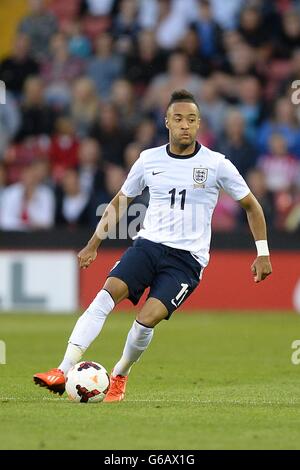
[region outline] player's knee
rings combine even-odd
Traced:
[[[138,314],[136,318],[137,321],[145,326],[153,328],[154,327],[164,319],[167,317],[168,313],[166,310],[159,307],[155,308],[156,307],[151,307],[153,308],[142,309]]]
[[[116,305],[129,296],[128,286],[121,280],[116,278],[111,277],[107,279],[103,287],[104,290],[108,291],[111,296],[113,299]]]

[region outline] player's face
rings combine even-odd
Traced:
[[[166,119],[166,126],[170,132],[170,139],[174,144],[182,146],[189,146],[195,142],[198,131],[200,124],[200,119],[199,112],[197,106],[193,103],[188,103],[183,102],[181,103],[175,103],[170,106]]]

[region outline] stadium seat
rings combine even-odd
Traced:
[[[24,142],[18,144],[12,145],[8,148],[5,154],[4,159],[7,164],[7,172],[8,182],[11,184],[19,181],[23,167],[35,160],[44,159],[48,160],[49,146],[50,141],[46,137],[40,136],[42,137],[34,137],[26,139]]]
[[[266,71],[267,79],[267,83],[265,94],[266,92],[266,97],[270,100],[274,99],[275,96],[278,91],[278,87],[282,82],[288,78],[291,72],[291,65],[289,61],[285,60],[274,60],[269,63]]]

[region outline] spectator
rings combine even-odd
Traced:
[[[71,56],[79,58],[83,60],[87,59],[91,56],[92,52],[92,46],[90,41],[88,37],[84,35],[83,31],[83,27],[81,21],[76,20],[71,21],[67,23],[64,29],[67,35],[68,39],[68,49]]]
[[[19,26],[19,32],[29,35],[31,42],[31,52],[34,58],[39,61],[43,60],[49,55],[49,42],[51,38],[58,30],[58,25],[55,17],[50,13],[46,11],[46,5],[45,0],[28,0],[30,10],[30,14],[22,20]]]
[[[245,122],[241,113],[237,109],[233,109],[228,112],[225,122],[225,136],[219,140],[218,147],[219,151],[227,156],[237,168],[241,174],[245,177],[248,171],[255,166],[257,158],[257,152],[251,143],[247,138],[245,134]]]
[[[143,150],[157,146],[158,143],[157,138],[157,131],[156,124],[154,120],[149,118],[143,118],[140,122],[136,129],[135,134],[135,143],[140,146]]]
[[[261,169],[257,168],[253,168],[248,172],[247,177],[247,182],[251,190],[263,208],[268,227],[274,227],[276,212],[275,207],[274,194],[268,189],[265,174]],[[243,211],[242,214],[244,224],[246,224],[246,217]]]
[[[142,151],[143,151],[143,147],[138,143],[134,141],[127,145],[127,146],[124,153],[124,157],[125,167],[128,173],[135,162],[139,157]]]
[[[244,43],[243,39],[241,35],[238,30],[231,30],[227,31],[223,31],[222,38],[222,47],[224,51],[224,57],[226,58],[227,55],[238,46],[239,46]]]
[[[241,77],[249,75],[257,76],[256,61],[257,58],[254,49],[245,43],[241,42],[235,46],[235,48],[230,50],[228,55],[228,59],[227,70],[225,67],[225,72],[232,76]]]
[[[17,132],[20,126],[21,122],[21,118],[19,110],[16,101],[8,91],[6,94],[6,105],[0,105],[0,162],[4,155],[4,154],[9,144],[13,139]]]
[[[62,180],[62,185],[57,190],[56,213],[55,219],[58,226],[65,226],[71,228],[82,226],[88,226],[90,221],[90,201],[88,196],[85,192],[81,190],[79,176],[76,170],[69,168],[65,173]]]
[[[185,35],[190,23],[195,20],[197,5],[195,0],[176,0],[172,1],[166,0],[161,0],[159,3],[159,8],[158,19],[156,29],[156,36],[157,42],[160,48],[169,51],[174,50]]]
[[[70,91],[70,85],[74,80],[82,75],[84,71],[84,63],[81,59],[70,56],[68,49],[68,44],[65,36],[61,33],[57,33],[52,37],[50,45],[51,59],[44,62],[41,68],[41,76],[45,85],[45,93],[46,101],[53,107],[60,109],[64,109],[69,105],[71,96]]]
[[[42,80],[37,77],[31,77],[26,80],[24,87],[24,99],[21,108],[21,126],[15,140],[18,142],[23,140],[28,137],[45,135],[48,138],[47,136],[52,135],[54,128],[54,124],[56,117],[56,113],[45,103],[43,94],[44,90]]]
[[[106,189],[104,165],[102,154],[102,150],[98,143],[95,139],[87,138],[81,141],[79,156],[79,164],[78,171],[81,191],[85,193],[89,197],[90,203],[90,222],[93,226],[97,224],[97,215],[98,217],[97,208],[102,204],[107,204],[110,200]]]
[[[216,143],[216,139],[214,134],[211,129],[207,121],[203,116],[201,119],[201,123],[197,136],[197,141],[203,145],[209,148],[215,148]]]
[[[293,202],[292,206],[288,214],[287,215],[284,225],[284,229],[289,232],[294,232],[299,231],[300,227],[300,193],[298,193],[296,198]]]
[[[288,147],[288,152],[300,157],[300,137],[299,124],[297,120],[296,110],[292,103],[288,98],[283,97],[274,103],[274,113],[269,120],[263,122],[258,134],[258,143],[260,152],[264,154],[270,151],[269,145],[271,134],[280,134],[286,140]]]
[[[297,80],[299,80],[300,74],[300,45],[299,48],[295,49],[292,55],[290,63],[290,70],[289,74],[287,78],[281,81],[278,91],[279,96],[292,94],[295,90],[290,86]]]
[[[155,35],[153,31],[148,30],[144,30],[139,33],[136,46],[132,52],[127,58],[124,68],[127,79],[135,85],[135,89],[138,95],[144,94],[146,88],[154,77],[163,72],[166,60],[165,54],[159,49],[155,39]]]
[[[109,200],[111,200],[120,190],[124,182],[126,177],[126,173],[124,169],[122,167],[115,165],[111,164],[107,166],[106,175],[106,186],[109,196]]]
[[[14,41],[12,54],[0,63],[0,79],[5,82],[7,90],[11,91],[17,98],[20,98],[24,83],[29,76],[38,75],[39,71],[38,63],[32,58],[30,56],[30,39],[28,35],[22,33],[18,33]]]
[[[277,43],[277,56],[287,59],[287,58],[291,58],[295,50],[300,47],[300,13],[295,10],[289,10],[283,15],[282,20],[281,30],[279,33]]]
[[[294,184],[298,181],[300,172],[300,162],[289,153],[286,141],[284,139],[281,134],[273,134],[270,138],[269,146],[270,150],[270,153],[261,157],[258,163],[259,166],[265,175],[267,188],[273,192],[286,191],[291,190]]]
[[[256,77],[252,76],[247,76],[238,81],[238,94],[239,104],[238,108],[244,118],[245,122],[245,129],[246,135],[254,144],[257,136],[257,132],[258,128],[262,121],[264,114],[264,102],[262,94],[262,89],[261,85],[259,81]]]
[[[74,126],[70,118],[64,117],[59,117],[55,123],[55,133],[51,141],[50,154],[50,158],[52,170],[52,176],[56,182],[61,180],[67,168],[76,168],[78,161],[79,141],[76,139]]]
[[[226,0],[226,2],[223,0],[211,0],[211,3],[213,11],[213,16],[215,20],[220,26],[226,30],[232,30],[237,28],[238,20],[238,16],[240,11],[242,7],[246,0]]]
[[[202,79],[191,73],[187,55],[181,52],[172,53],[169,58],[166,73],[157,76],[151,83],[144,101],[145,108],[151,110],[160,106],[161,98],[161,93],[164,91],[168,91],[176,89],[186,89],[192,93],[197,94],[202,84]]]
[[[202,77],[209,77],[213,69],[213,65],[209,59],[205,57],[202,51],[202,45],[199,39],[196,31],[191,27],[187,31],[183,39],[179,44],[179,50],[184,53],[187,57],[189,62],[191,72]]]
[[[45,185],[50,188],[53,189],[54,185],[53,179],[52,179],[50,163],[48,159],[49,158],[44,157],[41,155],[33,161],[35,168],[36,176],[37,180],[40,185]]]
[[[81,190],[90,197],[93,195],[99,199],[99,194],[105,192],[105,188],[104,179],[105,179],[102,156],[102,150],[98,143],[95,139],[87,138],[81,141],[79,151],[79,162],[78,171]]]
[[[135,95],[133,87],[129,81],[124,79],[119,79],[114,82],[112,87],[111,96],[111,101],[116,108],[119,109],[120,123],[122,128],[130,132],[137,126],[140,120],[140,112],[138,102]]]
[[[102,105],[99,121],[92,130],[90,136],[98,140],[103,150],[103,155],[104,161],[113,163],[118,166],[122,166],[124,164],[123,159],[123,155],[124,149],[132,139],[132,135],[122,128],[118,112],[115,106],[110,103]]]
[[[140,29],[138,21],[138,0],[120,0],[119,10],[113,22],[113,35],[118,38],[118,40],[128,39],[131,41],[135,40]]]
[[[159,2],[156,0],[139,0],[138,21],[142,31],[153,31],[155,28],[158,20],[159,14]]]
[[[44,229],[50,228],[53,224],[54,220],[54,197],[51,189],[40,183],[40,170],[36,163],[32,163],[23,170],[21,181],[6,188],[3,193],[0,214],[0,229],[14,231],[15,230],[22,231]]]
[[[209,79],[211,80],[206,80],[200,90],[199,99],[201,116],[206,120],[210,128],[213,132],[215,134],[216,138],[220,137],[224,127],[224,122],[225,116],[227,112],[227,106],[224,100],[220,96],[216,85],[213,79]]]
[[[255,50],[246,44],[240,41],[240,36],[235,34],[227,36],[227,44],[228,52],[224,61],[218,66],[216,66],[215,70],[211,75],[219,91],[227,101],[234,105],[238,103],[238,93],[240,81],[243,77],[253,76],[261,79],[261,75],[257,69]]]
[[[241,12],[240,19],[240,23],[238,31],[245,42],[250,46],[255,48],[257,53],[260,53],[262,49],[268,45],[271,40],[269,29],[265,27],[262,14],[257,7],[247,6]]]
[[[222,32],[220,27],[214,19],[213,15],[213,11],[209,0],[199,0],[199,12],[198,17],[193,25],[197,33],[200,45],[201,45],[201,52],[204,58],[211,60],[212,59],[216,60],[222,49],[221,44],[221,38]]]
[[[114,52],[114,48],[112,36],[108,33],[104,33],[98,37],[96,41],[96,55],[90,62],[87,68],[87,74],[94,82],[99,96],[105,100],[109,98],[113,81],[121,77],[123,70],[123,60],[119,55]]]
[[[100,101],[93,81],[86,77],[82,77],[74,82],[72,92],[72,98],[70,114],[75,126],[77,136],[80,138],[84,138],[89,135],[90,132],[97,120],[100,106]]]

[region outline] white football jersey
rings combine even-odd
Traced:
[[[145,187],[149,186],[150,200],[142,227],[135,238],[140,237],[175,248],[189,251],[203,267],[207,266],[209,259],[209,252],[211,237],[211,225],[212,215],[218,200],[219,191],[223,189],[235,200],[241,200],[250,193],[250,189],[234,165],[222,154],[212,151],[204,146],[197,143],[195,152],[191,155],[183,157],[172,154],[168,145],[150,149],[142,152],[139,158],[134,164],[121,190],[128,197],[135,197],[141,194]]]

